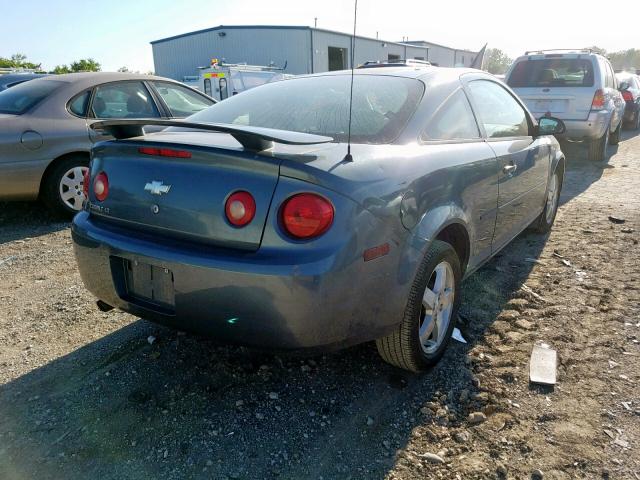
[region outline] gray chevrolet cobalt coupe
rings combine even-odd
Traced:
[[[563,133],[563,121],[545,116],[538,124],[510,89],[490,75],[474,70],[423,67],[356,70],[354,75],[350,156],[348,150],[351,72],[336,72],[302,77],[258,87],[199,112],[184,120],[109,120],[92,126],[117,138],[94,146],[85,209],[74,218],[72,229],[75,251],[83,281],[105,310],[113,307],[179,329],[203,332],[228,342],[273,349],[329,349],[374,340],[383,359],[399,367],[418,372],[440,359],[453,331],[460,299],[461,281],[528,227],[546,233],[554,222],[566,159],[552,135]],[[162,132],[143,134],[147,125],[172,127]]]

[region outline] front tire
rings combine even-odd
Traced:
[[[534,232],[542,234],[549,232],[553,225],[557,212],[562,184],[562,180],[557,168],[549,181],[545,203],[545,207],[543,211],[536,221],[532,224],[531,228]]]
[[[410,291],[402,322],[396,330],[386,337],[376,340],[378,352],[386,362],[400,368],[415,372],[422,371],[437,363],[444,353],[450,339],[457,317],[460,300],[461,267],[459,258],[451,245],[435,239],[424,257]]]
[[[85,197],[83,192],[84,174],[87,171],[89,162],[87,158],[81,155],[74,155],[59,161],[58,161],[50,171],[45,179],[41,194],[41,200],[45,205],[54,215],[67,217],[71,217],[81,210]]]
[[[590,161],[599,162],[604,161],[606,158],[609,139],[609,129],[607,129],[602,137],[598,138],[600,139],[591,140],[588,145],[588,158]]]

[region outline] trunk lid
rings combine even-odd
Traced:
[[[251,250],[259,248],[271,199],[278,181],[280,160],[273,157],[244,150],[228,135],[216,133],[187,132],[154,134],[140,139],[104,143],[93,148],[92,179],[102,170],[108,175],[109,193],[105,201],[99,202],[90,188],[90,213],[105,221],[163,236],[217,246]],[[240,190],[250,192],[256,203],[255,217],[246,227],[238,228],[226,220],[225,202],[229,195]],[[157,147],[189,152],[192,158],[177,158],[139,153],[139,147]]]

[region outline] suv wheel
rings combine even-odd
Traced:
[[[397,367],[416,372],[421,371],[435,364],[443,355],[455,325],[459,305],[461,273],[460,261],[454,249],[448,243],[435,240],[424,257],[411,289],[405,310],[403,321],[396,330],[386,337],[376,340],[378,352],[385,361]]]
[[[621,121],[617,128],[614,132],[610,134],[609,141],[610,145],[618,145],[620,140],[620,135],[622,127],[622,123]]]
[[[606,156],[609,139],[609,129],[607,129],[601,138],[590,141],[588,145],[588,160],[598,162],[606,160]]]
[[[637,110],[635,114],[633,123],[632,124],[632,128],[635,130],[639,130],[640,128],[640,110]]]
[[[45,180],[41,193],[41,198],[46,207],[51,210],[53,214],[68,217],[72,216],[81,210],[85,199],[83,191],[84,178],[84,174],[88,169],[88,160],[85,156],[79,155],[75,155],[58,162],[52,169]]]

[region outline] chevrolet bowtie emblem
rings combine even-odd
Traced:
[[[145,185],[144,190],[149,192],[154,195],[160,195],[168,193],[172,185],[164,185],[162,181],[157,181],[153,181]]]

